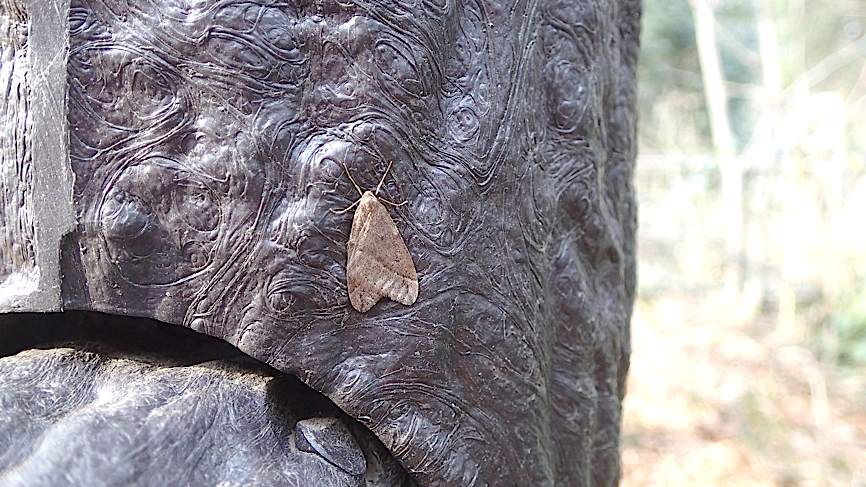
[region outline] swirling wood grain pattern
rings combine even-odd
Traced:
[[[617,482],[619,413],[630,346],[628,328],[635,285],[634,238],[636,213],[631,178],[635,147],[634,101],[639,12],[638,0],[340,0],[72,0],[69,15],[67,123],[78,227],[62,257],[68,268],[66,306],[153,317],[224,339],[256,358],[296,375],[371,428],[423,485],[609,485]],[[340,172],[344,163],[365,187],[372,187],[391,161],[393,172],[380,196],[409,203],[392,211],[418,269],[421,293],[413,307],[383,302],[364,316],[351,310],[344,282],[350,216],[327,211],[346,207],[356,195]]]

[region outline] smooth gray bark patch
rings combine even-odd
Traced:
[[[324,417],[303,419],[296,424],[295,433],[296,445],[299,450],[318,454],[336,466],[353,475],[363,475],[366,470],[366,462],[361,451],[347,427],[338,418]]]
[[[3,19],[13,24],[20,37],[26,29],[26,44],[12,49],[26,52],[25,57],[12,53],[12,59],[4,57],[4,71],[13,70],[13,77],[6,80],[5,103],[23,98],[18,104],[5,108],[13,120],[4,127],[5,136],[19,140],[10,149],[13,156],[3,185],[7,194],[12,193],[13,199],[4,199],[1,225],[7,229],[17,227],[22,231],[13,233],[13,242],[6,241],[6,252],[23,253],[24,259],[5,262],[4,282],[0,286],[0,305],[9,310],[32,310],[55,311],[61,309],[60,243],[64,236],[75,228],[76,222],[72,202],[72,174],[69,162],[66,122],[66,91],[68,0],[31,0],[23,2],[11,2]]]

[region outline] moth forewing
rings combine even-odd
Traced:
[[[356,209],[347,248],[347,286],[351,304],[358,312],[366,312],[376,304],[383,296],[406,305],[411,305],[416,301],[418,294],[417,273],[410,254],[394,222],[383,205],[373,193],[367,191],[363,195]]]

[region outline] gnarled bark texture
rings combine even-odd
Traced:
[[[79,485],[128,486],[211,485],[240,486],[409,487],[415,485],[396,460],[370,432],[296,379],[256,362],[224,342],[149,320],[126,318],[120,328],[116,316],[70,313],[50,315],[19,315],[0,318],[6,332],[0,356],[0,485],[25,487]]]
[[[37,311],[75,309],[154,318],[222,339],[252,357],[297,377],[369,428],[421,485],[609,485],[617,483],[620,409],[629,352],[628,328],[635,285],[634,242],[636,219],[632,180],[635,145],[635,78],[640,0],[403,0],[293,1],[199,0],[31,0],[21,11],[5,8],[4,17],[39,34],[35,43],[4,40],[3,72],[19,72],[0,107],[6,118],[25,121],[2,129],[24,141],[2,159],[17,161],[0,188],[24,201],[3,200],[2,276],[33,270],[38,276],[36,290],[0,296],[4,310]],[[330,212],[349,206],[358,195],[343,172],[343,164],[364,189],[373,189],[390,163],[394,164],[379,196],[405,205],[389,209],[417,267],[421,294],[411,307],[384,300],[362,315],[349,306],[345,270],[351,215]],[[26,85],[39,72],[33,103],[27,103]],[[27,197],[56,205],[50,212]]]

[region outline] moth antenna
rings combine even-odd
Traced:
[[[358,192],[358,194],[362,196],[363,194],[359,186],[352,176],[348,169],[348,168],[345,163],[341,161],[342,166],[343,166],[346,173],[353,185]]]
[[[386,199],[379,197],[377,197],[378,200],[388,204],[394,207],[399,207],[405,205],[408,201],[409,200],[404,200],[404,201],[398,204],[390,201]]]
[[[328,210],[335,214],[342,214],[347,212],[357,205],[360,201],[360,199],[356,200],[356,201],[346,208],[341,210],[334,210],[332,209]]]
[[[374,195],[378,195],[378,193],[382,186],[387,175],[392,167],[393,161],[390,161],[388,166],[386,170],[376,188]]]

